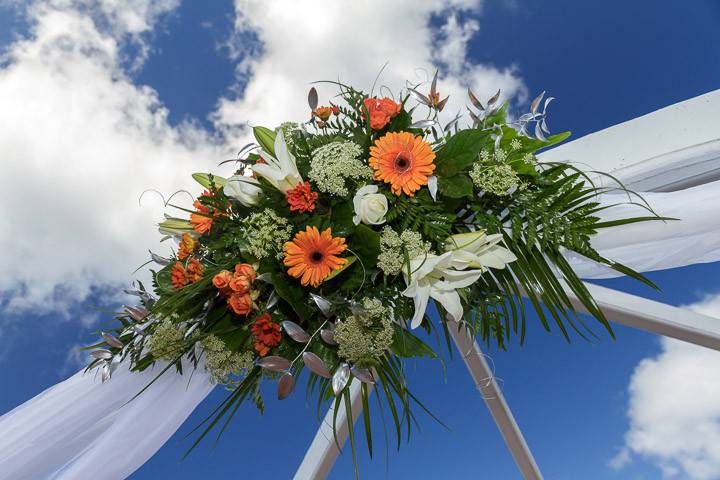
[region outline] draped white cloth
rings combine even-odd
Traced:
[[[631,267],[637,271],[643,272],[675,268],[693,264],[720,261],[720,180],[691,188],[672,192],[655,193],[651,192],[640,194],[659,216],[679,219],[679,221],[660,221],[644,222],[600,230],[591,245],[603,256]],[[638,206],[621,203],[628,202],[627,194],[606,194],[600,199],[603,205],[622,204],[608,209],[601,214],[604,221],[635,216],[648,216],[649,212]],[[584,278],[607,278],[621,276],[617,272],[569,253],[567,257],[577,273]]]
[[[0,478],[16,480],[63,479],[122,479],[127,477],[148,460],[172,435],[213,388],[204,371],[199,369],[193,374],[178,375],[173,368],[163,375],[136,399],[129,401],[156,377],[163,367],[158,365],[141,373],[130,372],[126,365],[120,364],[111,379],[103,383],[95,372],[85,374],[81,371],[0,417]],[[191,366],[187,365],[183,372],[191,372]]]
[[[79,479],[92,478],[119,479],[127,477],[152,456],[170,437],[213,388],[207,377],[200,369],[191,377],[168,372],[139,397],[125,404],[155,377],[160,368],[141,373],[131,373],[122,365],[108,382],[102,383],[92,374],[79,373],[46,391],[0,418],[0,479]],[[720,181],[689,189],[668,193],[649,193],[642,195],[660,215],[683,219],[678,222],[648,222],[600,231],[593,244],[602,255],[626,264],[640,271],[674,268],[691,264],[720,260]],[[583,278],[605,278],[619,274],[569,254],[572,264]],[[647,215],[642,208],[624,205],[607,210],[604,216],[607,220],[634,215]],[[602,202],[608,205],[627,201],[626,195],[604,195]]]

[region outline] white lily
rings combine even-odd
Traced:
[[[275,156],[270,155],[267,151],[262,150],[258,153],[266,163],[253,165],[252,170],[264,178],[280,191],[285,193],[304,181],[298,171],[295,158],[289,151],[286,144],[282,130],[276,133],[274,146],[275,152]]]
[[[223,189],[225,195],[235,199],[243,205],[247,207],[253,206],[258,204],[263,190],[259,187],[259,183],[255,178],[242,175],[235,175],[229,178],[228,178]]]
[[[415,305],[415,312],[410,324],[411,328],[415,328],[421,324],[429,299],[432,298],[442,305],[450,317],[457,321],[461,320],[463,313],[463,307],[456,289],[466,287],[477,281],[483,272],[482,270],[456,270],[453,266],[453,252],[447,252],[441,255],[423,255],[410,260],[409,269],[411,273],[405,272],[405,280],[408,286],[403,295],[413,298]]]
[[[474,232],[452,235],[447,239],[445,244],[446,252],[452,253],[453,260],[452,264],[455,269],[462,270],[469,268],[475,268],[485,272],[488,268],[503,269],[507,264],[517,260],[516,256],[508,249],[499,244],[503,238],[502,234],[487,235],[483,230]]]

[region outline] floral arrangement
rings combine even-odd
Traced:
[[[599,255],[590,244],[598,229],[657,218],[652,216],[601,222],[596,196],[610,188],[596,186],[581,171],[568,164],[538,163],[535,152],[565,139],[569,134],[549,136],[545,112],[552,98],[536,97],[528,113],[508,120],[508,103],[499,103],[499,92],[483,104],[470,90],[467,120],[459,114],[444,126],[439,117],[447,102],[437,91],[437,74],[425,94],[420,85],[408,86],[397,99],[376,97],[337,82],[338,102],[320,107],[314,87],[309,94],[310,121],[284,124],[274,129],[254,127],[255,142],[242,149],[232,175],[194,174],[204,190],[194,201],[193,210],[169,204],[185,214],[167,217],[159,226],[161,233],[178,244],[171,259],[152,254],[152,261],[162,267],[154,271],[152,291],[140,283],[128,292],[141,300],[118,315],[118,327],[102,333],[102,341],[93,346],[91,369],[99,367],[105,380],[121,360],[139,372],[162,360],[160,373],[203,365],[214,381],[230,389],[226,399],[207,420],[197,442],[223,419],[225,425],[246,399],[262,410],[261,381],[276,381],[280,400],[291,394],[303,370],[308,370],[307,389],[318,397],[318,409],[328,400],[349,405],[349,385],[355,379],[362,383],[363,414],[368,447],[372,453],[368,397],[370,384],[376,384],[380,403],[390,410],[398,440],[414,421],[412,406],[421,404],[408,388],[403,370],[406,358],[437,357],[438,351],[413,333],[413,329],[437,330],[450,346],[448,329],[456,323],[484,341],[506,348],[513,334],[524,342],[527,311],[534,311],[546,329],[557,328],[568,340],[572,330],[583,336],[592,333],[577,315],[565,289],[572,291],[586,309],[612,335],[611,326],[563,255],[568,250],[649,283],[634,271]]]

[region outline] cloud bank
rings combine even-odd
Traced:
[[[154,224],[162,218],[163,208],[158,196],[144,195],[142,209],[137,200],[145,189],[156,189],[167,195],[182,189],[199,192],[188,174],[208,170],[237,150],[247,140],[247,123],[273,125],[285,120],[304,120],[308,115],[305,99],[311,80],[338,78],[369,89],[378,70],[387,62],[380,84],[390,85],[396,94],[406,79],[423,80],[439,65],[445,74],[440,89],[452,97],[446,111],[454,113],[464,106],[467,85],[486,98],[500,87],[509,95],[525,96],[524,84],[513,66],[498,68],[471,62],[467,52],[472,36],[480,27],[481,2],[472,0],[379,2],[321,1],[236,1],[235,35],[229,40],[237,70],[237,83],[232,94],[219,99],[213,118],[215,131],[206,131],[194,124],[170,125],[167,110],[151,87],[133,83],[132,74],[151,58],[153,34],[168,15],[178,14],[179,0],[49,0],[10,3],[26,15],[30,31],[7,48],[0,62],[0,171],[6,202],[0,214],[4,235],[0,236],[0,263],[5,268],[0,279],[0,312],[62,312],[88,297],[95,289],[127,285],[134,269],[146,260],[148,247],[166,254],[169,246],[161,245]],[[336,90],[324,86],[320,90],[326,103]]]
[[[660,468],[665,478],[680,478],[694,480],[711,480],[720,479],[720,352],[663,337],[661,352],[656,356],[642,360],[635,369],[629,385],[629,404],[628,417],[631,425],[625,436],[625,447],[610,464],[619,469],[637,456]],[[706,296],[702,301],[685,307],[720,319],[720,294]]]

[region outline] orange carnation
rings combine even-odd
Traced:
[[[174,289],[178,289],[183,287],[189,283],[189,281],[184,265],[180,262],[176,262],[173,266],[171,270],[171,283]]]
[[[311,285],[316,288],[333,270],[339,269],[347,263],[346,259],[336,256],[346,250],[345,239],[341,237],[332,237],[330,227],[321,233],[313,226],[307,226],[306,231],[297,233],[292,241],[285,243],[284,249],[285,253],[284,264],[289,267],[288,274],[301,280],[303,286]]]
[[[178,259],[183,260],[190,256],[194,251],[197,245],[197,241],[188,233],[184,233],[181,239],[178,252]]]
[[[241,294],[234,291],[230,296],[227,302],[228,306],[235,314],[240,315],[247,315],[253,310],[254,304],[252,297],[247,293]]]
[[[270,349],[280,344],[282,337],[281,329],[279,324],[272,322],[272,319],[269,313],[265,313],[256,319],[251,329],[252,334],[255,338],[253,345],[260,356],[266,356]]]
[[[375,170],[374,178],[390,184],[392,192],[397,196],[402,192],[412,197],[416,191],[428,183],[428,178],[435,169],[434,161],[435,155],[430,146],[420,137],[408,132],[391,132],[378,139],[370,149],[369,165]]]
[[[304,183],[300,183],[294,188],[287,191],[286,196],[288,202],[290,206],[290,211],[311,212],[315,210],[315,202],[318,197],[318,192],[312,192],[311,187],[309,182],[305,181]]]

